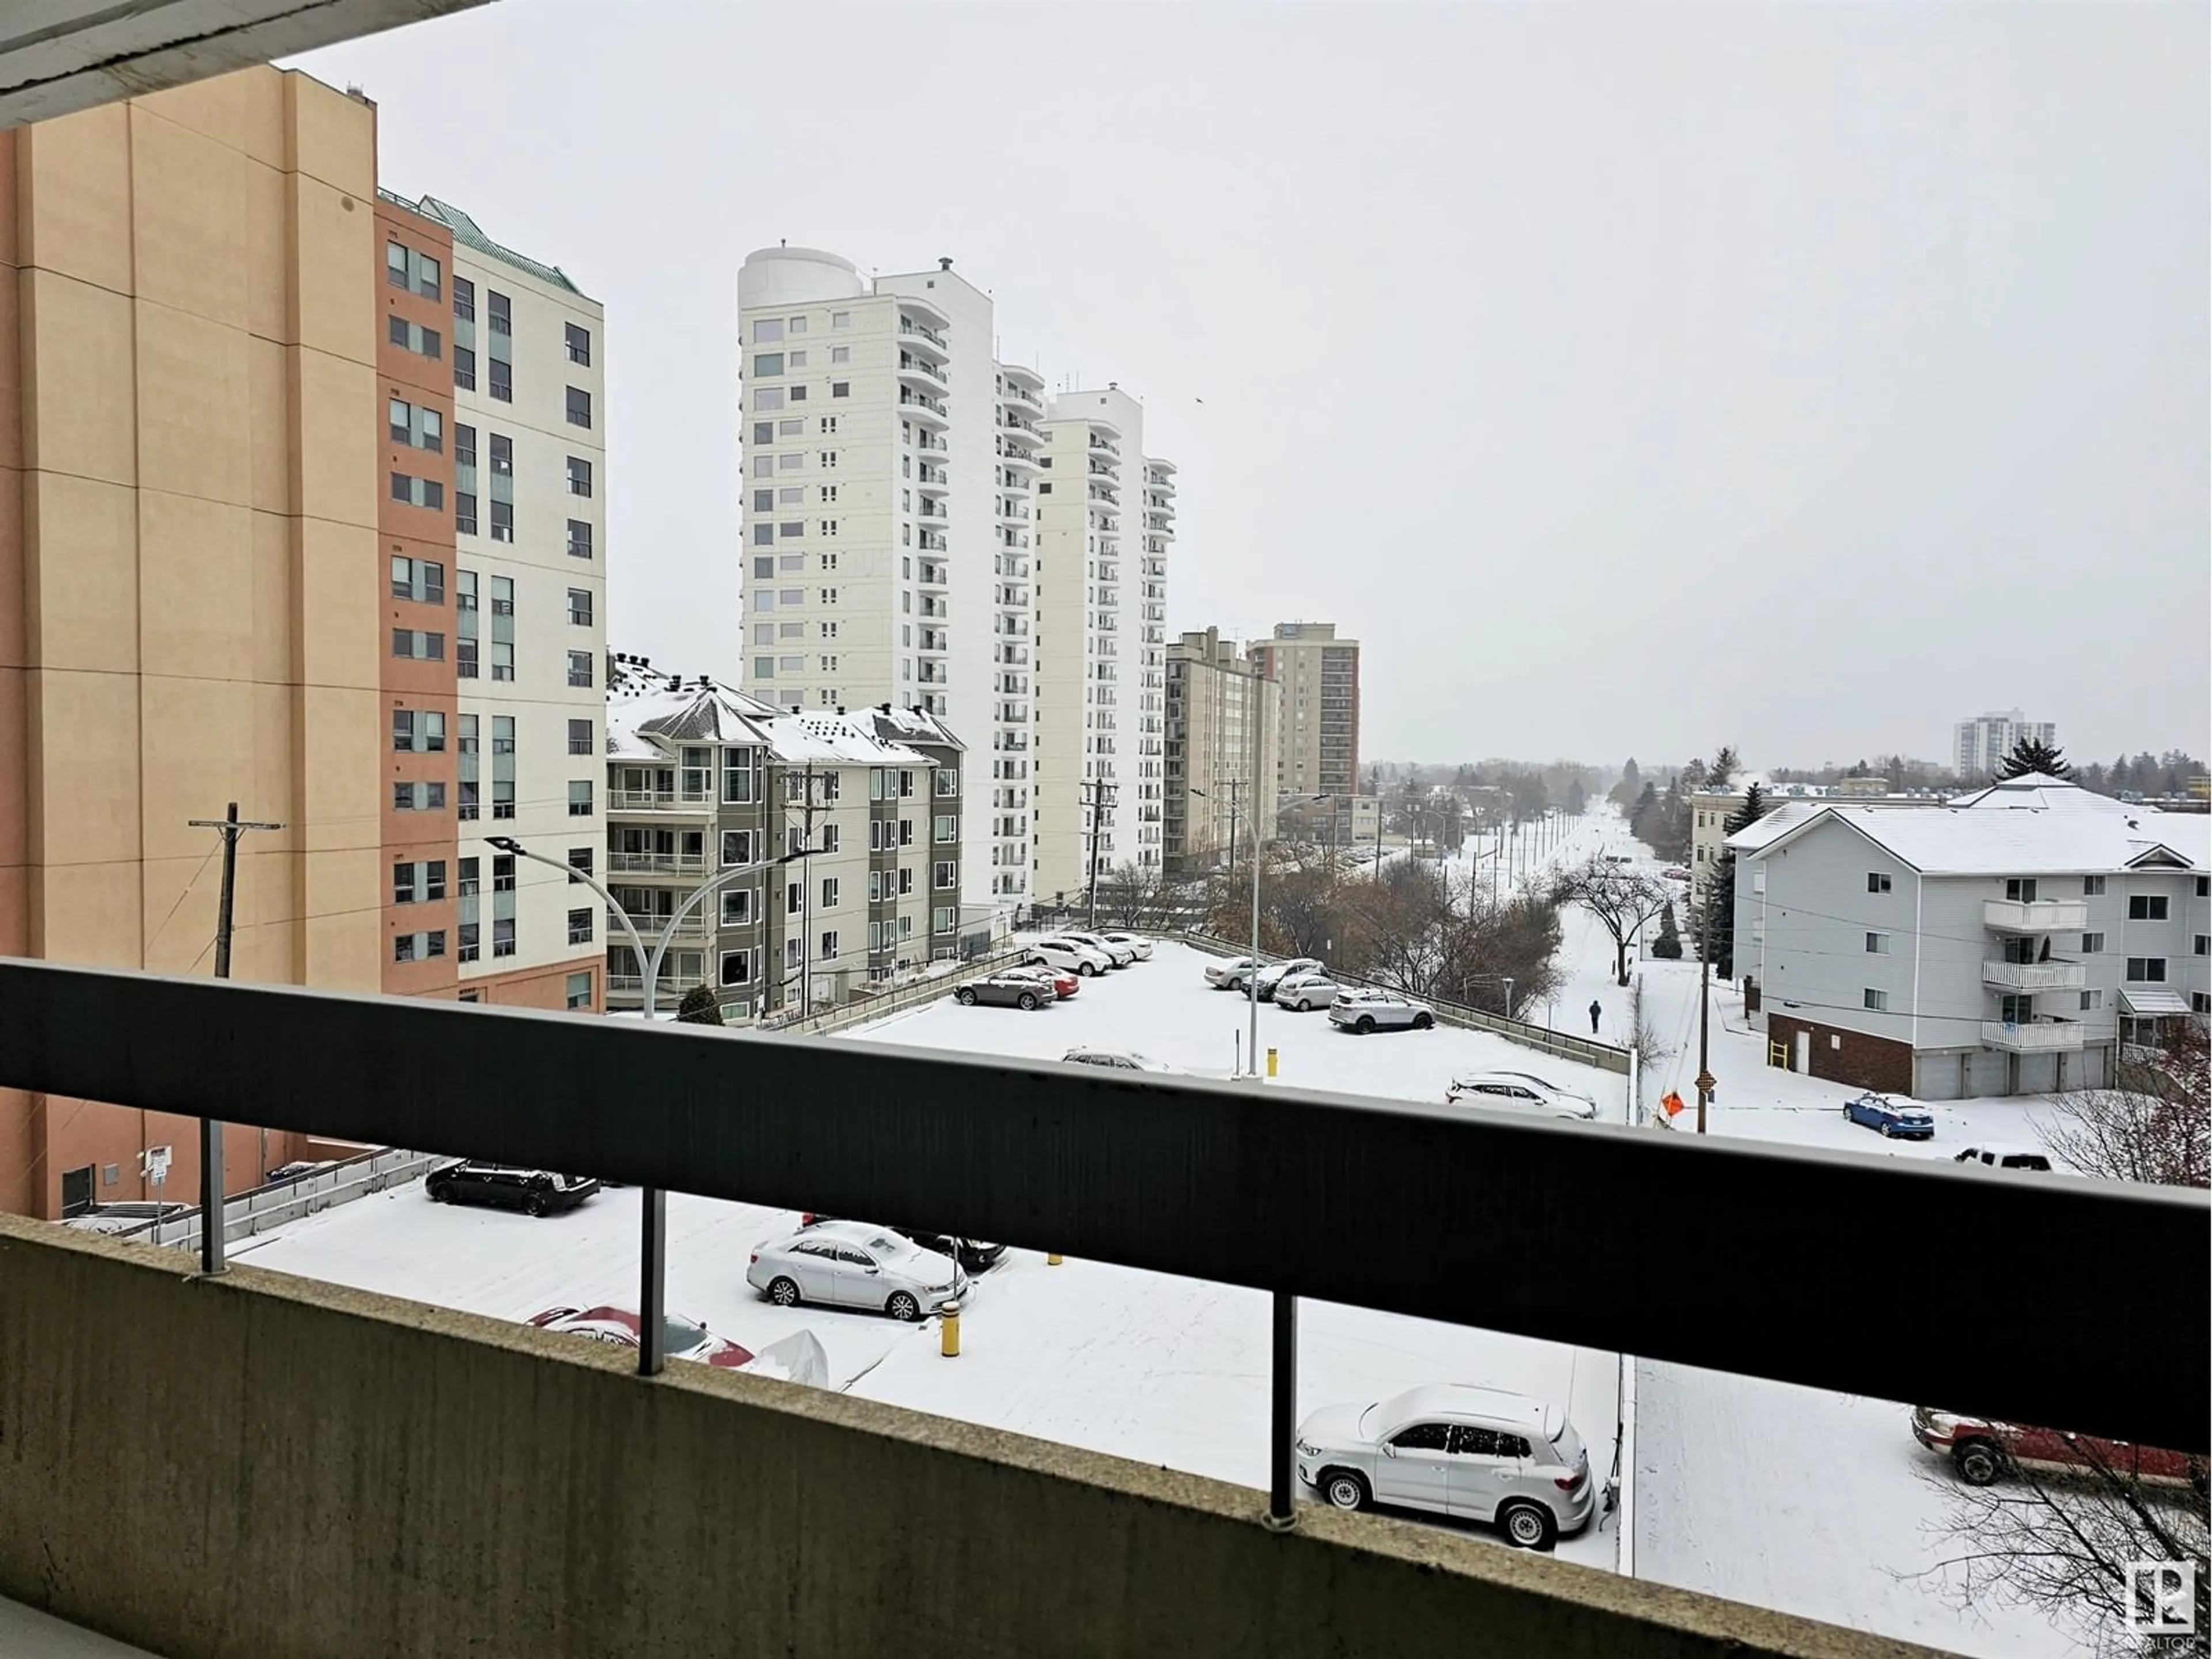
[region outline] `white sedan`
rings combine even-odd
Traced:
[[[1527,1073],[1504,1070],[1464,1074],[1455,1078],[1445,1097],[1449,1104],[1501,1109],[1583,1121],[1595,1121],[1599,1109],[1593,1097]]]
[[[1144,936],[1123,931],[1106,932],[1102,937],[1109,942],[1126,947],[1133,953],[1135,960],[1146,961],[1151,959],[1153,951],[1152,940]]]
[[[902,1322],[913,1322],[967,1293],[968,1279],[951,1258],[921,1249],[890,1230],[854,1221],[829,1221],[763,1246],[751,1254],[746,1277],[749,1284],[781,1307],[809,1303],[880,1310]]]

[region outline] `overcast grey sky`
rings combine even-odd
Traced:
[[[781,237],[895,271],[946,256],[996,297],[1004,354],[1146,398],[1148,448],[1182,465],[1170,628],[1332,619],[1363,641],[1366,757],[1682,759],[1730,740],[1753,766],[1945,752],[1953,719],[2014,703],[2052,720],[2077,760],[2142,745],[2208,748],[2208,29],[2203,4],[1539,5],[767,3],[509,0],[300,61],[379,102],[383,182],[458,202],[497,240],[562,265],[607,307],[610,641],[684,670],[737,673],[737,266]]]

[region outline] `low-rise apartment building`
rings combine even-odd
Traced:
[[[2098,1086],[2112,1079],[2121,1044],[2161,1042],[2172,1020],[2204,1018],[2212,1008],[2211,906],[2212,818],[2134,808],[2053,778],[2030,775],[1935,807],[1910,812],[1840,802],[1778,813],[1729,839],[1736,858],[1735,963],[1759,982],[1767,1035],[1791,1068],[1840,1082],[1936,1100]]]
[[[659,675],[643,658],[617,656],[610,673],[606,750],[606,884],[650,951],[673,923],[654,991],[659,1009],[669,1012],[693,986],[711,984],[728,1020],[794,1006],[837,1006],[860,983],[877,981],[957,952],[961,919],[961,743],[933,714],[891,707],[788,713],[708,679]],[[607,918],[607,995],[617,1010],[641,1006],[644,969],[617,917]],[[714,889],[687,910],[690,896],[710,882]]]

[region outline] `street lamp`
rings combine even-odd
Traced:
[[[800,853],[720,871],[693,890],[668,919],[649,955],[627,909],[597,878],[564,860],[532,852],[510,836],[485,838],[495,850],[562,871],[569,881],[586,884],[601,897],[626,934],[642,971],[642,1015],[648,1023],[655,1017],[657,978],[668,946],[683,922],[703,897],[736,879],[805,855]],[[665,1345],[665,1192],[659,1188],[641,1187],[641,1225],[639,1372],[644,1376],[657,1376],[664,1368]]]

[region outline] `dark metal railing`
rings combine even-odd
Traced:
[[[0,1085],[349,1139],[591,1173],[642,1187],[935,1227],[1116,1263],[1887,1399],[1936,1404],[2180,1449],[2204,1449],[2212,1375],[2206,1194],[2069,1178],[2007,1179],[1932,1164],[1303,1092],[786,1036],[735,1036],[546,1012],[242,985],[0,959]]]

